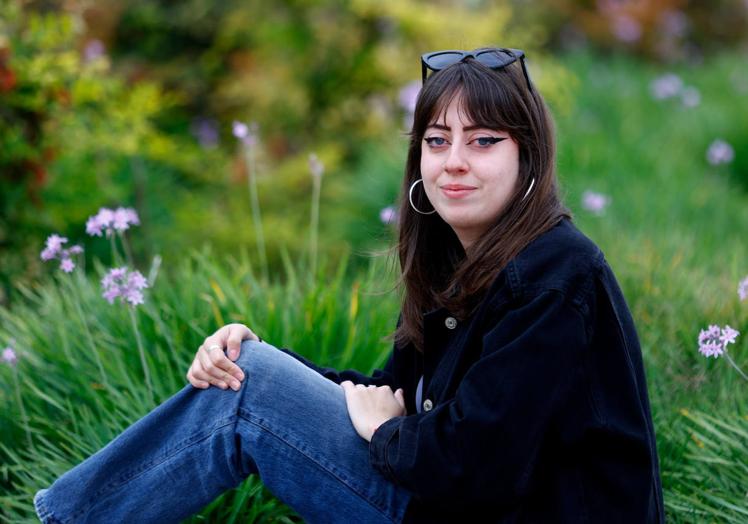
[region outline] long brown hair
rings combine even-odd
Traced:
[[[423,352],[422,320],[424,312],[443,306],[460,319],[470,317],[499,272],[531,241],[570,214],[560,201],[555,170],[555,142],[553,121],[542,97],[535,88],[529,89],[519,61],[495,72],[470,57],[433,74],[425,83],[417,99],[403,184],[400,210],[398,251],[404,292],[401,321],[394,335],[396,344],[403,346],[410,343]],[[440,117],[455,97],[459,97],[461,109],[476,125],[507,132],[519,145],[519,174],[515,191],[493,225],[465,251],[452,229],[438,214],[422,215],[412,210],[407,196],[411,185],[420,178],[421,147],[426,129]],[[414,189],[414,202],[422,211],[432,209],[420,184]],[[535,181],[531,193],[522,200],[534,177]]]

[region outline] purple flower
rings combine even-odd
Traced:
[[[258,125],[255,121],[248,125],[239,121],[233,121],[232,128],[232,134],[246,146],[252,146],[256,144],[258,139]]]
[[[139,219],[134,209],[130,208],[124,208],[120,207],[113,212],[112,223],[113,228],[119,231],[123,231],[128,229],[130,225],[139,225]]]
[[[679,95],[683,87],[683,81],[676,75],[672,73],[667,73],[652,81],[650,88],[653,98],[660,100],[670,98]]]
[[[727,345],[735,342],[735,340],[739,333],[728,325],[721,329],[718,325],[710,325],[707,329],[700,331],[698,339],[699,347],[698,351],[706,357],[712,356],[716,358],[723,355],[727,349]]]
[[[116,298],[120,298],[125,302],[133,306],[144,303],[144,297],[141,290],[148,287],[148,282],[139,271],[130,271],[125,267],[111,269],[101,280],[101,284],[104,290],[102,296],[112,305]]]
[[[215,120],[204,118],[198,118],[193,121],[190,127],[190,130],[192,134],[203,148],[209,149],[217,146],[219,142],[219,135],[217,126]]]
[[[14,350],[10,347],[6,347],[2,353],[2,361],[11,366],[15,366],[17,362],[17,356]]]
[[[67,273],[71,273],[75,267],[75,263],[69,258],[63,258],[61,261],[60,265],[60,269],[65,272]]]
[[[311,173],[313,177],[321,177],[324,172],[324,166],[315,153],[311,153],[308,158],[309,168]]]
[[[245,138],[249,135],[249,130],[248,126],[244,123],[239,121],[233,121],[233,125],[232,130],[234,136],[240,139]]]
[[[659,24],[666,35],[673,37],[681,37],[685,35],[690,23],[687,15],[683,11],[670,9],[662,12],[660,14]]]
[[[734,151],[731,145],[723,140],[717,139],[710,144],[706,154],[707,161],[712,165],[717,165],[729,163],[734,159]]]
[[[65,237],[55,234],[48,236],[45,248],[40,255],[41,259],[45,261],[56,259],[61,259],[60,269],[67,273],[72,272],[75,267],[75,263],[71,260],[71,255],[83,253],[83,248],[79,245],[74,245],[67,249],[62,246],[69,240]]]
[[[682,89],[681,94],[681,100],[682,104],[686,107],[694,107],[698,106],[701,100],[700,93],[697,88],[691,86],[687,86]]]
[[[748,296],[748,276],[746,276],[738,285],[738,295],[741,301],[747,300]]]
[[[87,42],[84,48],[83,55],[85,63],[91,62],[105,55],[105,49],[104,45],[100,40],[96,39],[92,39]]]
[[[602,215],[605,209],[609,204],[611,199],[608,196],[588,190],[583,193],[582,198],[582,204],[583,208],[597,215]]]
[[[92,236],[102,236],[102,232],[105,231],[107,237],[111,236],[114,231],[125,231],[132,225],[139,225],[140,223],[137,213],[133,208],[126,208],[120,207],[115,210],[105,208],[101,208],[97,214],[88,218],[86,225],[86,232]]]
[[[66,237],[62,237],[56,234],[52,234],[47,238],[46,243],[45,249],[41,252],[40,256],[42,260],[46,261],[51,260],[57,257],[60,253],[62,249],[63,244],[67,243],[68,239]]]
[[[613,28],[612,28],[614,36],[619,40],[626,43],[633,43],[637,41],[641,38],[642,32],[641,24],[634,18],[625,14],[615,14],[612,20]]]
[[[414,113],[418,96],[422,87],[420,81],[412,81],[404,86],[399,93],[399,103],[404,110],[409,113]]]
[[[727,325],[722,330],[720,337],[720,339],[725,346],[730,343],[735,343],[735,339],[739,334],[739,332]]]
[[[397,222],[398,218],[398,214],[396,209],[392,206],[387,206],[381,210],[379,216],[382,223],[387,224],[393,224]]]

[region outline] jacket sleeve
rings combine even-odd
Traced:
[[[546,291],[521,306],[506,313],[484,337],[481,357],[468,370],[457,389],[454,397],[433,407],[430,411],[392,418],[381,425],[373,435],[369,447],[370,463],[387,478],[410,491],[419,499],[436,505],[449,504],[452,509],[488,501],[508,503],[525,490],[535,465],[544,435],[548,431],[554,411],[563,399],[587,341],[585,320],[559,291]]]
[[[328,379],[338,384],[344,381],[349,380],[355,384],[373,385],[378,386],[388,385],[395,391],[394,362],[394,350],[390,353],[387,361],[383,369],[375,369],[372,376],[368,376],[354,369],[350,369],[339,371],[331,367],[323,367],[298,354],[287,348],[277,348],[281,351],[291,356]]]

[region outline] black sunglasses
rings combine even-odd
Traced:
[[[524,51],[518,49],[504,48],[482,48],[471,51],[455,50],[446,50],[426,53],[421,56],[422,72],[422,83],[425,83],[428,70],[436,72],[458,62],[462,61],[466,58],[471,57],[486,66],[494,70],[500,69],[518,60],[521,62],[523,73],[526,79],[529,90],[532,92],[532,85],[525,64],[525,55]]]

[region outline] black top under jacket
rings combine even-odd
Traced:
[[[421,355],[412,345],[394,348],[383,370],[376,370],[371,378],[356,371],[320,367],[290,350],[283,350],[336,383],[343,381],[404,389],[408,415],[395,417],[380,425],[369,444],[371,465],[388,479],[413,493],[403,522],[600,523],[663,523],[664,511],[657,453],[641,352],[633,320],[615,278],[600,249],[566,218],[525,247],[497,276],[475,314],[459,322],[444,308],[424,314],[425,353]],[[422,373],[424,377],[421,412],[415,408],[415,389]]]

